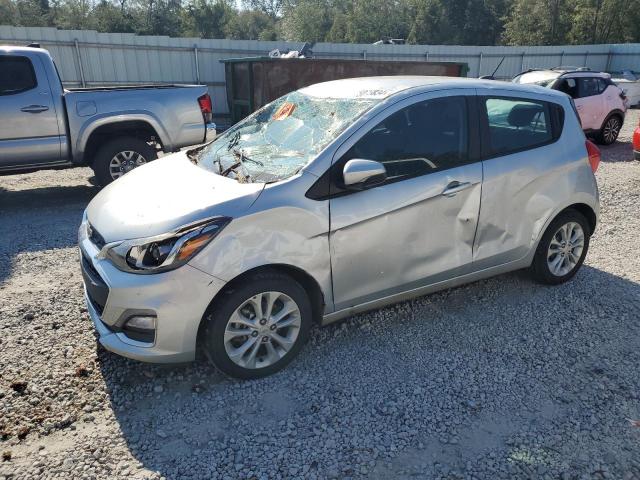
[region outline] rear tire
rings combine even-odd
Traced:
[[[288,365],[297,355],[307,340],[312,321],[312,309],[307,293],[299,283],[289,276],[276,271],[266,271],[256,274],[240,284],[222,293],[220,298],[211,305],[205,315],[204,342],[205,352],[214,365],[225,374],[232,377],[244,379],[260,378],[276,373]]]
[[[605,145],[610,145],[614,143],[617,139],[619,134],[622,127],[623,122],[619,115],[612,115],[606,119],[603,125],[596,138],[599,143]]]
[[[575,275],[582,265],[588,251],[591,233],[587,219],[578,211],[570,209],[559,214],[548,227],[539,243],[531,267],[531,271],[533,278],[544,284],[555,285],[568,281]]]
[[[118,137],[103,144],[98,150],[93,161],[92,165],[97,181],[101,186],[105,186],[134,168],[157,159],[157,152],[155,148],[140,138],[132,137]]]

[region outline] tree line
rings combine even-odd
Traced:
[[[101,32],[116,32],[187,37],[326,42],[371,43],[384,38],[404,39],[411,44],[508,45],[542,45],[640,42],[640,0],[238,0],[0,0],[0,25],[57,27],[63,29],[92,29]]]

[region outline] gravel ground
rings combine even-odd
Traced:
[[[629,139],[639,111],[632,111],[619,143],[603,150],[604,160],[597,175],[601,191],[602,217],[584,267],[572,282],[555,288],[534,284],[524,272],[509,274],[351,318],[340,324],[313,330],[310,342],[297,360],[282,373],[260,381],[228,381],[206,363],[161,368],[129,361],[98,348],[82,299],[75,233],[84,206],[97,191],[88,181],[90,169],[79,169],[0,177],[0,478],[428,478],[461,479],[535,478],[548,479],[640,479],[640,425],[631,422],[640,418],[640,162],[633,162]]]

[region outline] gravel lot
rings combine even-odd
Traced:
[[[462,479],[533,478],[550,479],[640,479],[640,422],[640,374],[640,162],[633,162],[629,139],[639,111],[628,114],[625,131],[616,146],[603,148],[604,160],[597,175],[601,191],[602,217],[584,267],[573,281],[557,288],[535,285],[522,271],[403,303],[312,332],[311,341],[296,362],[278,375],[260,381],[234,381],[224,378],[205,362],[179,367],[157,367],[126,360],[98,348],[82,299],[75,232],[83,209],[97,190],[88,182],[91,170],[79,169],[0,177],[0,461],[0,478],[433,478]]]

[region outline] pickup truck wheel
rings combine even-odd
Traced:
[[[93,164],[93,168],[97,180],[100,185],[105,186],[133,169],[150,161],[157,159],[157,152],[154,147],[150,145],[145,141],[135,137],[120,137],[106,143],[98,149]]]

